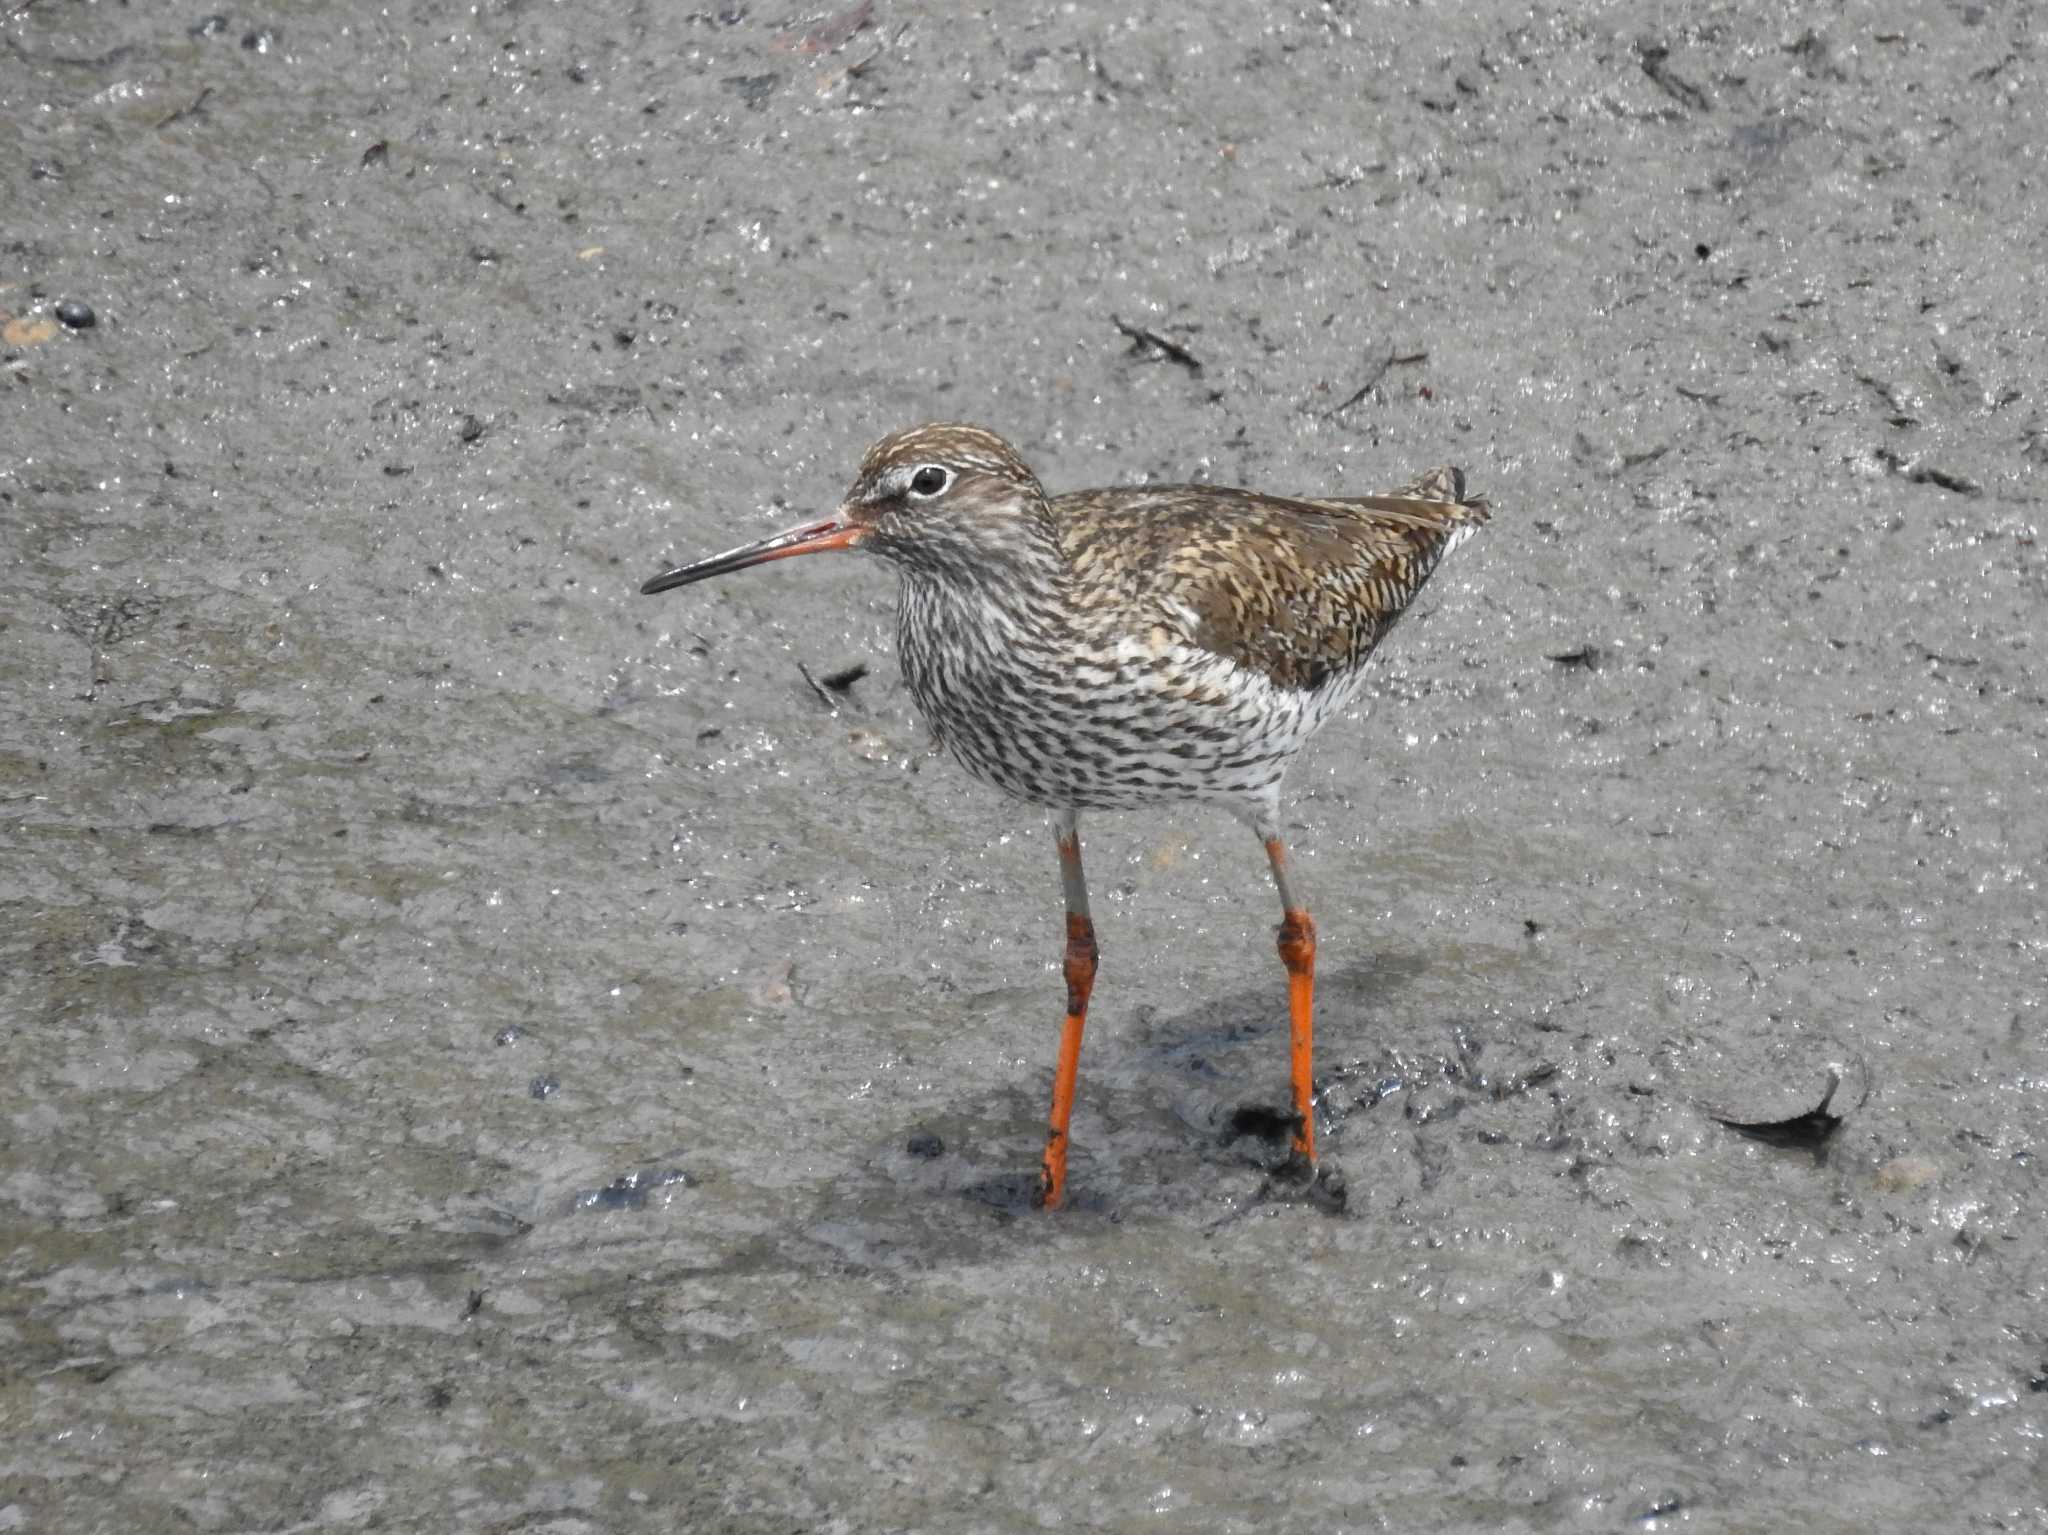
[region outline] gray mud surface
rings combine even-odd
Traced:
[[[850,37],[787,5],[283,4],[232,10],[44,0],[0,12],[0,1531],[2015,1530],[2048,1528],[2044,698],[2048,99],[2038,7],[2022,5],[936,7],[882,0]],[[1260,851],[1220,813],[1099,816],[1085,825],[1104,955],[1077,1110],[1073,1208],[1029,1209],[1060,1009],[1058,877],[1044,825],[930,755],[893,661],[892,579],[870,560],[804,560],[645,600],[642,577],[831,505],[873,437],[937,415],[996,426],[1059,488],[1162,476],[1302,491],[1371,490],[1456,461],[1497,508],[1384,650],[1370,704],[1323,735],[1294,776],[1289,828],[1323,936],[1323,1141],[1351,1196],[1335,1216],[1267,1185],[1274,1146],[1229,1127],[1285,1100],[1285,995]],[[1771,1145],[1718,1124],[1812,1111],[1838,1075],[1823,1145]],[[866,662],[842,697],[806,682]],[[1200,370],[1117,329],[1168,337]]]

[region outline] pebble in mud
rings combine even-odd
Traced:
[[[913,1157],[924,1160],[936,1159],[944,1153],[944,1144],[940,1136],[928,1130],[919,1130],[912,1133],[907,1140],[905,1150]]]
[[[623,1175],[601,1189],[585,1191],[576,1195],[572,1202],[574,1209],[608,1211],[646,1209],[651,1194],[689,1183],[687,1176],[680,1168],[657,1169],[650,1168]]]
[[[1939,1167],[1929,1158],[1913,1155],[1901,1155],[1885,1162],[1876,1169],[1873,1180],[1878,1191],[1886,1194],[1910,1192],[1936,1180],[1939,1176]]]
[[[92,328],[97,324],[96,312],[88,305],[78,300],[63,300],[54,307],[56,318],[69,329],[80,330]]]

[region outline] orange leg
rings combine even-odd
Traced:
[[[1098,950],[1086,900],[1076,816],[1069,812],[1059,819],[1057,841],[1066,901],[1066,943],[1064,969],[1068,995],[1037,1201],[1042,1208],[1057,1209],[1063,1201],[1066,1181],[1069,1128],[1088,1002],[1096,973]]]
[[[1315,926],[1306,908],[1294,900],[1286,875],[1285,847],[1276,835],[1264,840],[1283,905],[1283,920],[1278,933],[1277,950],[1289,977],[1292,1100],[1299,1122],[1292,1150],[1312,1166],[1316,1158],[1312,1067],[1314,967],[1316,947]]]

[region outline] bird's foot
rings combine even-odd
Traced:
[[[1041,1210],[1056,1210],[1061,1206],[1064,1196],[1064,1189],[1056,1185],[1041,1171],[1031,1195],[1031,1204],[1033,1208]]]

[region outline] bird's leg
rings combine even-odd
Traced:
[[[1098,951],[1088,905],[1076,812],[1063,810],[1056,818],[1055,831],[1063,885],[1066,922],[1064,973],[1067,986],[1067,1007],[1055,1076],[1048,1137],[1042,1163],[1038,1202],[1042,1208],[1057,1209],[1062,1202],[1065,1190],[1069,1126],[1087,1006],[1095,976]]]
[[[1294,897],[1287,874],[1287,854],[1276,827],[1270,823],[1257,827],[1266,849],[1284,914],[1276,945],[1289,977],[1292,1098],[1299,1125],[1291,1148],[1312,1167],[1315,1161],[1314,1107],[1312,1078],[1314,962],[1316,947],[1315,926],[1308,912]]]

